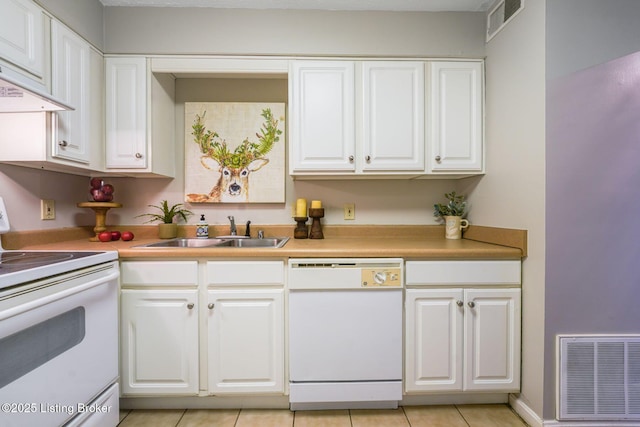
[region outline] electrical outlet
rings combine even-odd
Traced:
[[[354,203],[350,203],[348,204],[344,204],[344,219],[347,220],[354,220],[355,218],[355,205]]]
[[[42,199],[41,202],[41,219],[44,220],[51,220],[55,219],[55,201],[50,199]]]

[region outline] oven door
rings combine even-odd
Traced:
[[[118,271],[116,262],[70,274],[56,276],[42,282],[42,287],[20,295],[0,301],[0,405],[0,425],[5,426],[59,426],[78,414],[91,410],[85,406],[117,380],[118,343],[117,338],[117,301]]]

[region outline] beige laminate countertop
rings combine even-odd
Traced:
[[[86,238],[41,242],[34,242],[30,239],[23,240],[24,244],[13,247],[5,246],[9,249],[40,250],[83,250],[100,251],[113,250],[118,251],[120,259],[137,258],[244,258],[252,257],[267,258],[395,257],[409,259],[520,259],[526,256],[526,230],[523,238],[512,239],[511,230],[477,227],[470,237],[481,238],[486,241],[473,240],[469,238],[458,240],[448,240],[443,237],[443,230],[427,226],[416,232],[415,227],[399,226],[392,229],[385,227],[378,227],[345,232],[336,228],[325,232],[325,239],[290,239],[283,248],[231,248],[227,247],[193,248],[144,248],[138,246],[160,241],[153,233],[134,231],[137,237],[133,241],[91,242]],[[276,228],[265,232],[266,236],[286,236],[285,230]],[[501,244],[489,243],[485,240],[493,241],[498,240]],[[186,229],[185,237],[190,237],[190,230]],[[512,230],[521,236],[523,230]]]

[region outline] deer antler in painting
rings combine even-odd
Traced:
[[[270,161],[263,156],[270,152],[282,133],[278,128],[278,121],[273,116],[271,110],[267,108],[262,110],[261,115],[265,120],[256,136],[259,142],[252,142],[247,138],[231,152],[225,140],[220,138],[217,132],[207,130],[203,123],[205,112],[201,115],[197,115],[192,127],[194,140],[198,144],[202,154],[201,163],[208,168],[204,161],[207,157],[218,163],[221,174],[220,178],[208,196],[191,194],[187,197],[193,202],[216,202],[220,201],[233,202],[248,201],[248,176],[250,172],[257,171]]]

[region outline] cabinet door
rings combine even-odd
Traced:
[[[350,61],[292,61],[290,75],[289,100],[291,121],[290,128],[290,163],[291,173],[303,171],[338,171],[347,172],[354,171],[355,150],[354,63]]]
[[[0,57],[27,71],[38,78],[44,78],[44,16],[42,10],[33,2],[29,0],[3,0],[0,4]]]
[[[431,131],[429,160],[432,172],[453,172],[460,171],[483,172],[483,66],[481,62],[450,62],[430,62],[431,92],[430,131]]]
[[[146,169],[148,165],[147,154],[147,70],[146,57],[129,57],[119,58],[111,57],[105,59],[106,101],[106,168],[111,169]]]
[[[121,297],[121,375],[122,393],[126,395],[147,394],[196,395],[198,391],[198,323],[197,290],[135,290],[123,289]]]
[[[406,293],[406,318],[405,391],[462,390],[463,346],[463,309],[462,305],[463,293],[461,289],[408,289]]]
[[[56,112],[58,116],[57,125],[57,137],[52,142],[52,156],[65,159],[84,163],[88,163],[90,159],[89,123],[90,86],[90,49],[89,44],[62,24],[54,20],[52,24],[52,94],[75,108],[75,110]]]
[[[414,171],[423,172],[425,163],[424,148],[425,144],[424,133],[425,120],[424,115],[424,64],[420,62],[377,61],[362,63],[363,121],[363,150],[361,162],[363,171]]]
[[[465,390],[485,390],[518,391],[520,386],[520,336],[521,314],[520,289],[467,289],[465,293],[466,312],[465,317]]]
[[[284,392],[284,322],[283,289],[263,290],[246,290],[208,290],[208,384],[210,394]]]

